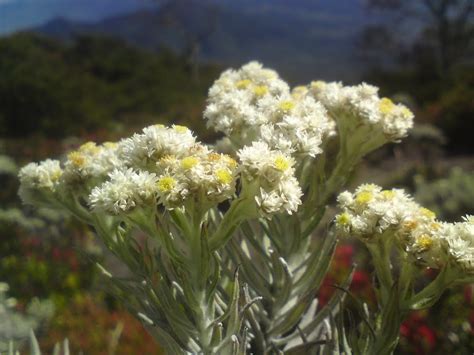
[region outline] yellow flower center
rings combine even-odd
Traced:
[[[248,87],[251,83],[251,80],[247,79],[243,79],[245,80],[241,80],[237,82],[236,82],[235,86],[239,89],[244,89]]]
[[[432,211],[427,208],[422,207],[422,208],[419,210],[422,215],[423,216],[427,218],[432,219],[436,218],[436,214]]]
[[[358,193],[355,200],[359,204],[366,204],[372,200],[373,196],[372,192],[368,191],[363,191],[359,193]]]
[[[176,185],[176,181],[173,177],[169,176],[164,176],[158,180],[158,190],[161,192],[168,192],[172,190]]]
[[[104,141],[103,146],[108,149],[113,149],[117,147],[119,145],[115,142],[105,142]]]
[[[68,154],[68,160],[72,162],[72,164],[76,167],[82,167],[84,166],[86,161],[85,156],[81,153],[77,151],[74,151]]]
[[[395,196],[395,192],[391,190],[383,190],[381,193],[382,197],[387,200],[390,200],[394,198]]]
[[[327,85],[326,82],[318,80],[319,81],[314,81],[310,83],[311,88],[317,91],[323,90],[326,86]]]
[[[227,155],[224,155],[223,158],[227,164],[231,169],[235,169],[236,168],[238,164],[237,163],[234,159]]]
[[[292,92],[292,96],[296,99],[298,99],[302,97],[306,94],[308,90],[307,90],[306,86],[298,86],[294,88]]]
[[[390,114],[393,110],[395,108],[395,104],[388,98],[382,98],[379,102],[379,109],[382,114]]]
[[[295,103],[292,101],[282,101],[279,105],[279,109],[284,112],[287,113],[291,111],[295,106]]]
[[[264,85],[260,85],[262,86],[256,86],[253,90],[255,96],[260,97],[261,97],[267,94],[268,92],[268,87]]]
[[[428,235],[426,234],[424,234],[417,238],[416,243],[417,246],[424,250],[428,249],[432,246],[433,242],[432,238]]]
[[[195,157],[186,157],[181,160],[181,166],[182,168],[187,170],[192,168],[198,164],[199,163],[199,159]]]
[[[350,222],[350,215],[347,213],[343,213],[336,216],[336,220],[337,224],[344,226],[349,224]]]
[[[59,169],[55,171],[51,174],[51,180],[54,182],[58,181],[62,174],[63,173],[62,170]]]
[[[288,159],[286,157],[282,156],[279,156],[275,158],[274,164],[276,169],[283,172],[284,171],[285,171],[290,167],[290,163]]]
[[[189,131],[189,130],[186,126],[178,125],[174,125],[173,128],[176,132],[181,133],[185,133]]]
[[[404,105],[401,109],[401,115],[406,118],[412,117],[413,115],[412,111],[406,107]]]
[[[216,177],[218,181],[222,184],[226,184],[226,185],[231,183],[233,179],[232,175],[228,170],[224,169],[218,169],[215,174]]]
[[[80,146],[78,150],[80,152],[93,155],[98,153],[100,150],[100,149],[97,145],[96,147],[96,143],[92,142],[86,142]]]
[[[418,226],[418,222],[413,220],[411,221],[407,221],[402,224],[403,228],[409,231],[413,231]]]

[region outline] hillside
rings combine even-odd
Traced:
[[[105,34],[118,37],[133,45],[155,51],[166,47],[177,53],[197,56],[198,61],[219,63],[225,66],[235,66],[252,59],[257,59],[279,70],[285,78],[294,83],[300,83],[316,77],[331,80],[355,80],[363,70],[363,64],[356,58],[354,47],[357,41],[358,31],[366,21],[360,8],[348,1],[338,5],[327,2],[314,2],[306,0],[297,0],[297,4],[286,1],[277,1],[268,6],[267,1],[212,1],[181,0],[169,2],[158,8],[141,10],[124,15],[112,17],[96,23],[83,23],[57,18],[34,30],[38,32],[56,38],[69,39],[78,34],[91,33]]]
[[[156,54],[130,47],[120,40],[102,37],[79,37],[67,44],[35,34],[21,33],[7,38],[0,38],[0,96],[0,134],[4,137],[22,137],[34,134],[40,134],[50,137],[63,137],[69,134],[91,133],[98,129],[119,130],[121,126],[142,126],[156,121],[158,116],[162,122],[170,121],[188,124],[198,131],[202,128],[201,114],[208,88],[221,70],[207,65],[198,67],[199,80],[193,80],[192,71],[186,60],[166,51]]]

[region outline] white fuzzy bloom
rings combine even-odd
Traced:
[[[93,180],[91,184],[101,183],[111,171],[122,168],[122,163],[117,154],[118,145],[115,143],[107,142],[102,145],[97,145],[92,142],[88,142],[80,146],[78,150],[70,152],[64,165],[63,181],[68,185],[87,182]]]
[[[458,223],[444,223],[439,233],[446,244],[448,253],[453,262],[459,266],[464,271],[469,274],[474,274],[474,216],[466,216],[462,219],[465,221]]]
[[[408,108],[401,104],[394,104],[389,98],[380,98],[378,94],[378,88],[374,86],[364,83],[354,86],[344,86],[340,83],[327,83],[320,81],[315,81],[310,86],[312,95],[326,107],[341,128],[354,130],[362,124],[366,128],[371,130],[372,134],[378,133],[388,141],[397,141],[404,137],[413,125],[413,114]]]
[[[366,242],[371,242],[381,237],[394,238],[395,243],[418,265],[427,266],[438,268],[446,263],[447,258],[439,232],[442,224],[436,220],[435,214],[431,211],[418,205],[402,190],[397,189],[387,190],[382,190],[378,185],[366,184],[357,188],[354,194],[343,192],[338,197],[338,205],[343,211],[336,216],[336,228],[341,236],[355,236]]]
[[[260,187],[260,193],[254,197],[261,214],[266,217],[270,217],[272,214],[279,213],[286,213],[291,214],[296,211],[301,203],[302,192],[297,180],[294,176],[290,176],[290,177],[282,181],[272,190],[267,191]]]
[[[143,129],[142,133],[137,133],[130,137],[119,142],[118,155],[128,167],[132,167],[153,170],[157,162],[163,157],[170,155],[178,157],[189,155],[189,151],[196,143],[196,139],[188,128],[181,126],[166,127],[162,125],[153,125]]]
[[[54,191],[58,184],[60,178],[63,173],[58,160],[48,159],[39,163],[29,163],[20,170],[19,177],[22,187],[28,189],[33,189],[50,191]]]
[[[89,196],[89,203],[92,209],[98,211],[103,211],[114,214],[126,213],[136,207],[140,207],[153,205],[157,191],[157,179],[155,174],[151,174],[145,171],[135,171],[131,168],[127,170],[115,170],[110,175],[110,180],[94,188]]]
[[[171,208],[185,204],[187,200],[193,198],[196,202],[216,204],[232,197],[235,191],[235,185],[237,177],[237,162],[229,156],[224,154],[217,154],[206,149],[193,152],[196,153],[179,159],[173,156],[168,156],[163,158],[157,163],[159,171],[163,172],[158,181],[158,188],[161,202],[166,206]]]
[[[321,152],[321,145],[323,140],[334,133],[334,123],[329,117],[324,107],[300,89],[292,93],[286,83],[273,71],[262,67],[260,63],[252,62],[235,71],[231,70],[224,72],[209,91],[208,105],[204,114],[209,126],[229,136],[233,142],[240,146],[244,146],[258,140],[264,141],[272,148],[290,154],[295,153],[314,157]]]
[[[358,187],[353,195],[347,191],[340,194],[337,199],[339,207],[344,211],[336,217],[336,225],[343,234],[348,235],[352,234],[365,240],[370,240],[382,234],[386,231],[399,225],[413,210],[418,207],[404,191],[396,189],[390,190],[383,190],[379,186],[371,184],[365,184]]]
[[[302,191],[297,180],[294,175],[295,173],[293,166],[295,163],[291,157],[279,151],[270,149],[266,143],[262,142],[254,142],[251,146],[247,146],[238,151],[238,155],[241,165],[241,174],[244,182],[258,187],[254,192],[257,205],[261,214],[267,217],[271,214],[279,212],[285,212],[290,214],[296,211],[301,202]]]
[[[208,105],[204,113],[204,117],[208,120],[208,126],[227,135],[240,135],[245,138],[255,125],[260,125],[268,122],[269,118],[265,115],[264,110],[260,109],[261,101],[270,98],[276,98],[282,96],[288,96],[289,92],[289,87],[284,81],[280,79],[275,71],[269,69],[263,68],[261,64],[256,62],[250,62],[242,67],[238,70],[228,70],[222,73],[210,89],[208,97]]]

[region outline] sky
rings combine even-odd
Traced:
[[[0,0],[0,35],[6,35],[15,31],[40,25],[56,17],[65,17],[76,20],[88,22],[94,22],[106,17],[128,12],[142,8],[152,6],[156,3],[152,0]]]

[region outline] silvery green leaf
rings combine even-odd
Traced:
[[[34,333],[33,330],[30,330],[29,340],[30,350],[30,355],[41,355],[41,351],[40,350],[39,345],[36,338]]]

